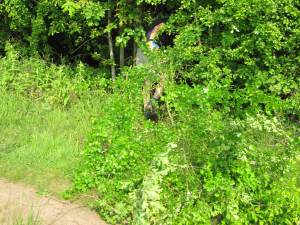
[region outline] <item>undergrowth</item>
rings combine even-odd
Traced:
[[[48,62],[38,57],[23,57],[17,43],[13,43],[6,42],[6,56],[1,58],[0,59],[0,69],[1,73],[0,80],[0,87],[2,91],[7,91],[19,94],[40,102],[45,102],[63,108],[67,108],[71,105],[80,102],[92,100],[94,98],[101,97],[105,92],[105,88],[109,82],[106,78],[105,80],[107,74],[105,70],[91,68],[80,62],[76,66],[61,65],[57,65]]]
[[[24,182],[33,185],[42,193],[52,193],[59,194],[70,186],[72,178],[80,157],[80,153],[92,124],[92,119],[97,116],[106,96],[104,88],[106,84],[103,72],[89,68],[79,63],[74,70],[71,66],[55,65],[36,57],[29,58],[23,57],[15,45],[6,44],[6,57],[0,58],[0,176],[11,180]]]
[[[244,119],[231,117],[226,113],[212,107],[206,88],[200,85],[191,88],[184,84],[180,85],[169,84],[163,99],[169,113],[157,124],[144,120],[140,106],[142,99],[138,93],[142,82],[141,69],[130,71],[131,81],[117,80],[112,93],[106,100],[100,116],[95,122],[84,151],[82,160],[74,182],[75,186],[73,192],[83,192],[91,189],[95,190],[100,199],[92,204],[108,222],[115,224],[279,224],[295,224],[299,222],[300,210],[300,198],[294,163],[299,154],[299,127],[281,117],[267,116],[262,112],[255,114],[245,114]]]

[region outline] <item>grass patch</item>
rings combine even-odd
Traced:
[[[68,187],[75,168],[77,167],[80,151],[85,141],[85,138],[90,129],[92,115],[97,113],[98,103],[90,104],[83,102],[72,105],[68,110],[63,110],[45,103],[31,101],[23,97],[7,93],[0,93],[0,176],[5,177],[11,180],[20,181],[33,185],[41,191],[48,191],[57,193]]]
[[[39,216],[34,214],[34,212],[29,213],[31,214],[26,218],[21,217],[23,216],[15,216],[17,217],[13,218],[13,223],[12,221],[11,225],[42,225],[41,220],[40,222]]]

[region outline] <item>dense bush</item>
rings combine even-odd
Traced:
[[[247,109],[256,112],[262,109],[269,114],[282,110],[299,115],[299,86],[300,82],[299,71],[300,60],[299,49],[299,30],[299,1],[289,0],[271,1],[243,0],[239,1],[217,1],[213,4],[204,5],[196,2],[193,7],[187,7],[178,11],[170,17],[169,29],[176,33],[175,47],[170,49],[168,55],[177,71],[177,77],[190,83],[204,83],[214,96],[214,101],[226,109],[237,112],[241,109]]]
[[[183,6],[172,15],[165,29],[175,35],[174,46],[167,48],[160,52],[149,53],[150,65],[135,69],[128,72],[129,81],[113,90],[115,94],[103,110],[103,116],[97,120],[89,142],[84,152],[83,164],[75,180],[75,189],[80,191],[92,188],[96,189],[100,199],[95,206],[105,218],[111,223],[158,224],[295,224],[299,222],[299,195],[293,175],[293,163],[299,154],[299,131],[290,131],[282,125],[281,114],[292,114],[297,118],[299,114],[299,47],[296,43],[299,35],[299,15],[297,1],[219,1],[212,4],[191,3]],[[141,115],[139,105],[142,100],[138,93],[143,79],[148,78],[157,83],[162,76],[166,81],[163,115],[160,124],[152,124],[144,121]]]
[[[82,164],[75,179],[75,191],[85,191],[91,188],[95,189],[99,199],[94,206],[108,222],[119,224],[239,224],[295,224],[299,221],[300,211],[300,196],[296,186],[296,179],[292,177],[293,163],[299,152],[300,140],[298,131],[284,127],[279,119],[261,114],[254,116],[246,115],[244,120],[232,119],[211,107],[209,96],[203,86],[196,86],[192,89],[185,85],[169,85],[164,99],[170,112],[161,123],[155,124],[143,119],[140,106],[141,98],[136,94],[139,90],[140,78],[136,78],[133,74],[140,74],[139,70],[130,72],[132,78],[127,81],[118,80],[114,88],[114,94],[110,96],[96,121],[83,154]]]

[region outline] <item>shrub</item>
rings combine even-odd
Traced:
[[[291,113],[299,116],[299,74],[299,2],[294,0],[266,1],[249,0],[233,1],[216,0],[205,3],[195,2],[187,7],[183,7],[171,16],[167,29],[176,34],[174,41],[174,47],[169,49],[167,56],[171,61],[176,70],[177,79],[190,83],[204,84],[211,92],[212,101],[219,106],[242,117],[245,111],[257,113],[261,110],[269,114],[281,112]]]
[[[95,123],[88,142],[83,153],[82,162],[74,181],[75,186],[73,191],[78,192],[94,189],[100,198],[93,205],[108,222],[116,224],[249,224],[294,224],[298,222],[300,210],[300,196],[296,186],[296,179],[290,177],[294,168],[293,163],[299,152],[300,141],[297,131],[285,129],[280,119],[259,114],[255,116],[248,115],[243,119],[234,119],[210,106],[210,97],[202,85],[191,88],[186,85],[168,85],[164,99],[171,114],[156,125],[143,119],[140,106],[142,100],[139,94],[141,79],[133,74],[139,75],[138,69],[134,69],[129,80],[118,80],[113,90],[114,94],[110,96]]]

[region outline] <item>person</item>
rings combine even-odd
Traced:
[[[164,24],[162,21],[161,23],[160,23],[153,27],[154,28],[150,30],[147,35],[147,43],[148,47],[152,50],[158,48],[159,48],[159,46],[155,41],[155,39],[161,29]]]
[[[149,80],[145,80],[143,88],[144,104],[144,115],[146,119],[149,119],[155,122],[157,122],[159,118],[158,119],[158,115],[156,107],[157,103],[160,99],[163,93],[163,86],[164,88],[163,82],[164,84],[163,79],[159,79],[161,80],[158,85],[154,88],[153,89],[153,85]],[[147,46],[151,49],[149,50],[159,49],[159,46],[155,40],[155,38],[164,24],[162,21],[161,23],[159,23],[150,30],[147,34]],[[136,64],[138,66],[147,63],[148,61],[147,57],[144,55],[140,48],[137,49]]]
[[[158,49],[160,48],[156,41],[155,42],[155,38],[158,34],[158,33],[164,24],[163,22],[160,22],[150,30],[147,34],[147,45],[150,49],[151,50]],[[144,54],[140,48],[137,49],[136,58],[136,66],[144,64],[148,62],[147,58]]]

